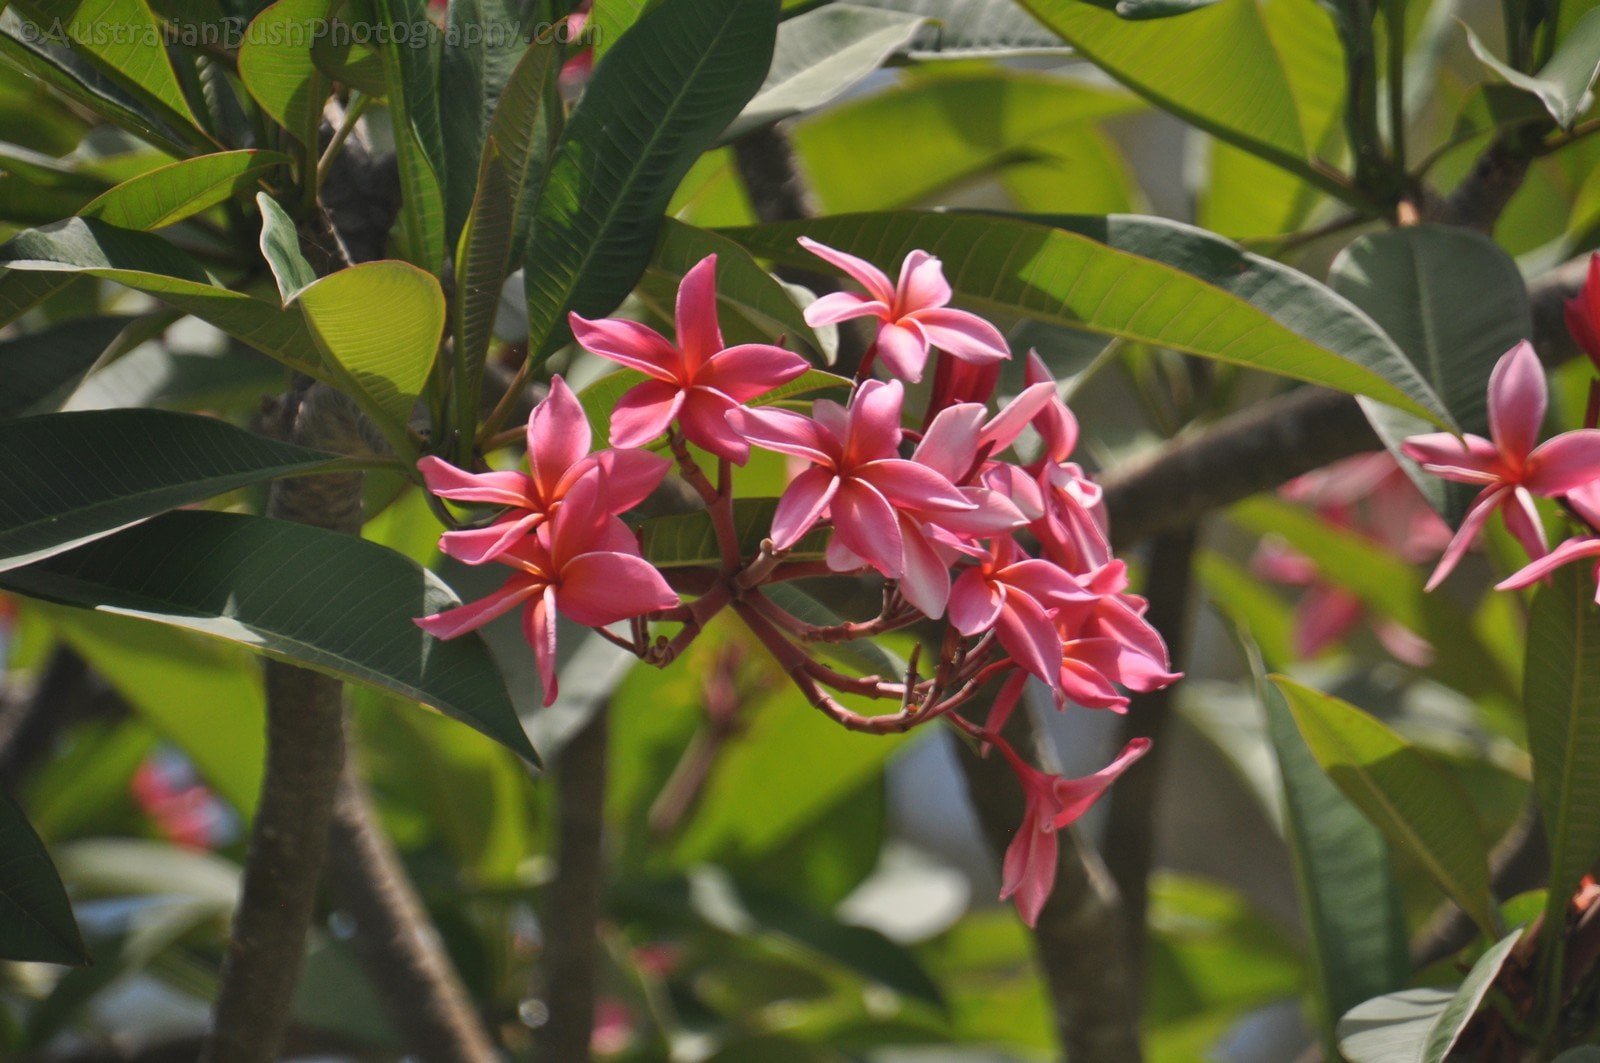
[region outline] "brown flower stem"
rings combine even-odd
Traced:
[[[598,979],[599,944],[597,930],[600,920],[604,870],[603,847],[603,817],[607,776],[608,706],[600,706],[560,752],[551,766],[556,795],[556,874],[548,890],[544,922],[545,947],[542,965],[548,1021],[537,1033],[538,1058],[556,1063],[578,1063],[589,1059]]]

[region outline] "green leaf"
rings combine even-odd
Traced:
[[[646,277],[674,291],[691,268],[708,255],[718,255],[716,276],[719,311],[724,329],[731,337],[744,331],[731,318],[743,319],[764,343],[783,338],[799,341],[820,357],[827,353],[824,344],[804,318],[804,313],[784,285],[765,271],[741,245],[715,232],[666,219]],[[671,304],[662,307],[664,318],[671,318]],[[813,382],[821,387],[821,381],[813,377]]]
[[[817,650],[843,661],[863,675],[875,675],[892,682],[905,676],[907,664],[890,653],[872,638],[860,638],[846,642],[815,645]],[[835,626],[844,622],[840,616],[789,581],[763,587],[761,592],[772,602],[793,616],[812,626]]]
[[[1483,64],[1510,84],[1538,98],[1558,125],[1569,131],[1593,102],[1591,90],[1600,71],[1600,10],[1589,10],[1564,35],[1559,46],[1546,64],[1534,75],[1519,71],[1496,58],[1470,28],[1466,28],[1468,43],[1473,53]]]
[[[1140,95],[1211,134],[1304,176],[1313,172],[1306,160],[1310,143],[1295,103],[1290,72],[1285,67],[1256,0],[1225,0],[1177,19],[1132,22],[1109,10],[1076,0],[1022,0],[1023,5],[1085,58]],[[1316,15],[1313,5],[1305,3],[1305,18]]]
[[[524,259],[530,328],[529,358],[541,359],[567,341],[569,310],[591,317],[610,313],[632,289],[647,266],[664,211],[683,176],[757,91],[771,60],[777,20],[777,0],[663,0],[611,49],[597,69],[563,134],[539,200]]]
[[[518,5],[502,0],[451,0],[446,10],[446,30],[439,62],[439,96],[451,119],[441,122],[441,145],[445,176],[446,242],[451,246],[458,244],[481,181],[481,165],[486,132],[490,119],[519,60],[526,61],[530,50],[555,51],[553,41],[530,46],[518,14]]]
[[[592,39],[594,56],[597,61],[615,45],[644,12],[652,0],[594,0],[589,23],[585,26],[585,34]]]
[[[1524,702],[1535,789],[1550,845],[1551,863],[1547,920],[1559,929],[1564,911],[1582,876],[1600,856],[1600,681],[1600,616],[1583,566],[1568,566],[1556,571],[1535,595],[1528,620],[1527,663],[1524,672]]]
[[[122,228],[148,231],[163,228],[216,206],[258,186],[262,176],[277,166],[289,165],[290,159],[277,151],[239,150],[194,157],[152,169],[116,186],[89,202],[79,213]]]
[[[1015,0],[851,0],[856,5],[913,14],[927,19],[929,24],[917,35],[910,48],[910,56],[917,59],[1001,58],[1009,56],[1054,54],[1068,51],[1064,42],[1023,9]]]
[[[259,242],[262,253],[273,273],[282,301],[286,306],[317,279],[314,271],[300,250],[298,233],[294,222],[276,201],[265,192],[257,193],[256,201],[262,217],[262,227]]]
[[[39,415],[0,423],[0,571],[28,564],[117,531],[169,509],[197,502],[236,488],[276,477],[325,470],[335,456],[274,441],[210,418],[151,410],[109,410]]]
[[[992,170],[1042,156],[1050,138],[1089,122],[1141,110],[1143,104],[1125,91],[1033,72],[959,67],[948,73],[910,77],[891,89],[845,103],[795,124],[793,139],[807,177],[821,204],[831,213],[895,208],[915,205]],[[917,144],[917,151],[905,151],[905,144]]]
[[[1280,676],[1273,676],[1309,749],[1331,780],[1395,846],[1412,856],[1432,880],[1465,911],[1486,935],[1495,938],[1500,922],[1489,885],[1486,843],[1468,798],[1453,777],[1377,719],[1338,698],[1310,689]]]
[[[1411,975],[1404,916],[1385,838],[1324,774],[1300,734],[1281,691],[1268,683],[1257,651],[1247,641],[1247,649],[1267,724],[1267,734],[1278,768],[1285,834],[1293,863],[1316,981],[1319,1021],[1331,1059],[1335,1058],[1334,1025],[1343,1014],[1363,1001],[1405,985]]]
[[[1303,334],[1247,300],[1210,282],[1220,278],[1219,255],[1240,262],[1244,254],[1225,242],[1188,229],[1188,246],[1212,273],[1201,277],[1074,232],[1007,217],[886,211],[726,231],[757,255],[817,269],[819,261],[795,243],[802,234],[885,266],[897,265],[911,250],[921,248],[941,258],[959,303],[974,311],[1014,316],[1146,343],[1263,370],[1376,399],[1423,415],[1430,405],[1412,393],[1418,382],[1388,358],[1370,366]],[[1311,319],[1337,317],[1344,323],[1356,316],[1330,295],[1309,311]],[[1296,322],[1300,304],[1272,301],[1273,310]],[[1280,275],[1279,300],[1285,291],[1313,292],[1314,286],[1292,284]],[[1169,247],[1185,246],[1178,228]]]
[[[1186,13],[1218,2],[1218,0],[1116,0],[1114,11],[1121,17],[1130,20],[1163,18]]]
[[[61,322],[38,331],[0,342],[0,420],[17,417],[29,412],[44,412],[37,409],[49,399],[60,396],[73,383],[84,375],[118,335],[136,319],[123,316],[90,316]]]
[[[690,513],[647,519],[639,527],[643,556],[659,568],[696,567],[720,564],[721,558],[711,518],[703,510]],[[771,521],[778,499],[740,498],[734,500],[734,522],[742,557],[754,556],[771,533]],[[791,560],[815,560],[822,558],[827,539],[826,531],[817,530],[809,533],[785,555]]]
[[[1487,384],[1495,362],[1515,344],[1533,333],[1527,292],[1516,263],[1487,237],[1461,228],[1416,226],[1363,235],[1342,251],[1331,268],[1329,285],[1374,318],[1432,387],[1460,431],[1487,435]],[[1458,522],[1475,491],[1465,486],[1453,487],[1424,472],[1397,450],[1406,436],[1430,430],[1414,418],[1367,406],[1368,418],[1429,500],[1446,518]]]
[[[410,448],[405,427],[433,367],[445,322],[446,306],[436,277],[408,263],[386,260],[363,263],[320,278],[295,296],[294,304],[300,307],[325,359],[354,387],[356,396],[384,427],[403,453]]]
[[[1471,1017],[1476,1013],[1522,932],[1516,931],[1500,940],[1477,960],[1461,985],[1452,989],[1431,987],[1403,990],[1370,1000],[1351,1010],[1338,1022],[1339,1050],[1350,1063],[1444,1063]]]
[[[372,0],[373,15],[383,36],[379,44],[393,125],[402,192],[400,239],[406,260],[436,275],[442,273],[446,251],[446,231],[444,206],[445,164],[438,88],[439,32],[428,16],[424,0]]]
[[[319,131],[324,106],[332,86],[313,61],[312,42],[326,35],[332,0],[278,0],[260,11],[248,25],[239,47],[238,62],[239,77],[252,98],[275,121],[299,141],[313,161],[319,153]]]
[[[759,90],[724,136],[729,141],[749,131],[830,103],[883,64],[915,37],[926,21],[921,16],[842,3],[832,3],[791,18],[779,26],[772,66]]]
[[[147,619],[241,644],[257,653],[404,696],[468,724],[531,762],[537,763],[486,648],[476,635],[441,643],[416,627],[412,619],[457,605],[459,599],[434,576],[399,554],[366,541],[299,524],[237,514],[179,510],[63,555],[0,575],[0,584],[15,592],[61,603]]]
[[[19,808],[0,791],[0,851],[6,855],[0,862],[0,958],[74,965],[91,962],[78,931],[64,887],[44,847]]]
[[[157,110],[164,120],[193,127],[197,124],[164,47],[162,23],[143,0],[22,0],[14,6],[42,26],[54,29],[56,22],[77,49],[107,75]]]

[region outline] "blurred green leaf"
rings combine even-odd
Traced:
[[[1486,842],[1465,793],[1449,774],[1375,718],[1350,704],[1275,675],[1272,680],[1282,692],[1306,745],[1331,780],[1395,846],[1414,857],[1437,886],[1459,904],[1485,934],[1493,937],[1500,923],[1489,885]]]
[[[459,601],[443,583],[399,554],[358,539],[299,524],[234,514],[178,510],[69,553],[0,575],[0,586],[34,597],[147,619],[239,643],[263,655],[402,695],[476,728],[531,762],[538,760],[517,719],[498,673],[477,635],[442,643],[416,628],[411,619],[454,606]]]
[[[1556,571],[1535,595],[1529,615],[1523,701],[1537,797],[1552,855],[1546,932],[1560,933],[1564,912],[1580,880],[1600,856],[1600,680],[1600,616],[1584,566],[1568,566]]]
[[[1462,228],[1423,225],[1363,235],[1342,251],[1331,268],[1329,285],[1367,313],[1392,337],[1399,349],[1436,392],[1460,431],[1488,435],[1486,388],[1495,362],[1516,343],[1533,334],[1526,289],[1515,261],[1486,237]],[[1365,406],[1371,422],[1433,506],[1454,523],[1459,521],[1476,490],[1464,485],[1451,485],[1421,470],[1397,449],[1404,437],[1429,431],[1427,426],[1400,411]]]
[[[921,16],[843,3],[831,3],[786,20],[779,27],[770,71],[756,94],[726,133],[725,140],[732,140],[746,132],[822,106],[839,97],[909,43],[926,21]]]
[[[325,35],[332,0],[278,0],[261,10],[250,22],[238,47],[238,77],[260,108],[301,143],[311,160],[317,158],[320,149],[319,131],[325,102],[332,86],[313,61],[312,42]]]
[[[0,571],[28,564],[109,534],[169,509],[200,501],[244,485],[283,476],[327,469],[334,456],[265,438],[211,418],[152,410],[118,410],[39,415],[0,423]]]
[[[1138,234],[1137,223],[1125,218],[1075,220],[1076,225],[1097,226],[1102,239],[1029,221],[983,215],[882,212],[726,231],[758,255],[814,269],[819,261],[795,242],[801,234],[873,261],[881,268],[894,266],[917,247],[941,258],[958,302],[975,311],[1010,315],[1155,345],[1267,371],[1374,398],[1421,414],[1429,404],[1412,369],[1386,352],[1366,345],[1352,356],[1297,330],[1327,324],[1348,338],[1360,335],[1348,324],[1361,319],[1332,293],[1312,302],[1307,298],[1322,289],[1303,277],[1261,267],[1237,283],[1241,294],[1275,283],[1264,299],[1273,312],[1254,305],[1244,296],[1215,286],[1224,260],[1255,265],[1228,242],[1172,222],[1152,228],[1164,254],[1184,264],[1179,268],[1115,246],[1122,233]],[[1291,291],[1298,299],[1286,304],[1279,301]]]
[[[560,141],[541,193],[524,259],[530,328],[529,358],[542,359],[568,339],[567,312],[596,316],[611,312],[634,286],[649,262],[664,209],[695,159],[708,148],[757,91],[770,63],[777,20],[777,0],[665,0],[642,18],[636,32],[625,35],[599,64]]]
[[[85,374],[110,345],[135,319],[124,316],[91,316],[71,319],[7,340],[0,340],[0,421],[36,411],[50,399],[63,397],[66,389]]]
[[[1512,85],[1537,97],[1558,125],[1569,130],[1594,101],[1591,90],[1600,71],[1600,9],[1587,12],[1565,32],[1559,46],[1535,76],[1518,70],[1497,59],[1469,27],[1465,30],[1472,53],[1489,69]]]
[[[0,958],[77,965],[90,963],[60,879],[44,847],[19,808],[0,791],[0,851],[6,854],[0,865]]]

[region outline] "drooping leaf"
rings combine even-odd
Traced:
[[[1534,785],[1552,855],[1546,920],[1557,929],[1563,924],[1562,914],[1582,877],[1600,855],[1600,681],[1600,616],[1584,566],[1567,566],[1554,573],[1549,583],[1538,589],[1529,616],[1523,702],[1527,720],[1528,742],[1533,761]]]
[[[0,342],[0,420],[40,411],[38,407],[53,396],[58,396],[89,369],[119,334],[135,319],[123,316],[92,316],[64,321],[41,330]]]
[[[422,0],[371,0],[372,13],[385,37],[378,41],[394,131],[402,194],[399,236],[406,260],[437,276],[442,271],[446,250],[444,143],[439,107],[438,78],[440,35]]]
[[[238,150],[199,156],[155,168],[113,187],[86,205],[79,213],[122,228],[148,231],[163,228],[202,212],[256,187],[262,177],[276,167],[289,164],[289,158],[279,152],[259,150]]]
[[[1269,683],[1253,643],[1248,648],[1258,692],[1265,710],[1268,736],[1277,765],[1286,839],[1290,847],[1316,980],[1319,1024],[1328,1048],[1335,1048],[1334,1025],[1343,1014],[1363,1001],[1404,986],[1410,975],[1405,920],[1385,838],[1327,777],[1303,740],[1281,692]]]
[[[915,37],[926,20],[916,15],[843,3],[832,3],[791,18],[780,25],[770,71],[758,92],[727,131],[726,139],[827,104],[874,71]]]
[[[317,276],[300,249],[298,233],[294,222],[276,201],[264,191],[255,198],[262,217],[262,226],[259,243],[263,255],[272,271],[282,302],[287,306],[306,288],[315,282]]]
[[[15,592],[65,604],[138,617],[242,644],[257,653],[397,694],[436,709],[484,733],[531,762],[537,762],[485,647],[475,634],[444,643],[416,628],[412,619],[458,605],[457,597],[438,579],[398,553],[363,540],[300,524],[237,514],[179,510],[50,559],[0,574],[0,584]]]
[[[1453,777],[1381,722],[1350,704],[1276,675],[1271,679],[1281,690],[1307,747],[1331,780],[1397,848],[1412,856],[1438,887],[1459,904],[1485,934],[1495,937],[1500,922],[1489,885],[1487,845],[1467,796]]]
[[[1558,125],[1568,131],[1593,103],[1592,89],[1600,69],[1600,10],[1588,10],[1567,30],[1555,52],[1535,76],[1519,71],[1495,57],[1471,29],[1466,29],[1469,46],[1476,57],[1487,67],[1510,84],[1537,97]]]
[[[319,127],[331,84],[313,61],[312,42],[325,35],[332,6],[331,0],[276,0],[252,19],[239,46],[239,76],[249,94],[268,115],[301,143],[314,161],[319,153]]]
[[[643,555],[657,567],[668,568],[719,565],[721,558],[713,524],[709,515],[702,510],[691,513],[648,519],[639,526]],[[734,520],[741,556],[750,557],[759,553],[762,541],[771,536],[771,520],[776,508],[777,499],[734,499]],[[826,544],[826,533],[820,530],[809,533],[785,555],[791,560],[815,560],[821,558]]]
[[[1515,343],[1533,334],[1527,292],[1516,263],[1490,239],[1466,229],[1423,225],[1364,235],[1343,250],[1331,268],[1329,285],[1376,320],[1434,390],[1461,431],[1487,436],[1486,385],[1495,363]],[[1367,405],[1368,418],[1434,507],[1450,520],[1459,521],[1475,491],[1464,485],[1451,485],[1422,471],[1397,450],[1404,437],[1430,430],[1411,416]]]
[[[664,0],[619,41],[601,62],[565,130],[540,197],[524,259],[530,328],[529,357],[542,358],[567,340],[569,310],[595,317],[612,311],[634,285],[648,263],[663,212],[687,170],[753,96],[770,65],[777,20],[777,0]]]
[[[1501,939],[1478,959],[1460,986],[1452,988],[1429,987],[1403,990],[1372,999],[1351,1010],[1338,1023],[1339,1050],[1350,1063],[1444,1063],[1469,1020],[1476,1013],[1493,982],[1522,933],[1518,930]]]
[[[109,410],[42,415],[0,422],[0,570],[11,569],[57,554],[168,510],[274,477],[323,471],[335,461],[335,456],[275,441],[210,418],[151,410]]]
[[[925,18],[928,22],[912,42],[909,53],[915,59],[942,59],[999,58],[1022,55],[1045,55],[1069,51],[1066,44],[1031,15],[1015,0],[851,0],[855,5],[907,13]]]
[[[0,851],[6,855],[0,861],[0,958],[74,965],[90,963],[60,879],[44,847],[19,808],[0,791]]]
[[[818,261],[795,242],[801,234],[894,269],[911,250],[921,248],[941,258],[959,304],[980,312],[1004,314],[1137,341],[1264,370],[1376,399],[1414,412],[1443,418],[1426,395],[1412,394],[1418,381],[1384,353],[1377,365],[1356,360],[1373,354],[1363,349],[1353,357],[1306,335],[1244,298],[1214,285],[1212,275],[1199,276],[1071,231],[1007,217],[906,212],[852,215],[726,231],[759,256],[816,269]],[[1200,235],[1191,240],[1195,254],[1210,267],[1226,242]],[[1314,319],[1349,315],[1348,306],[1330,297],[1309,314]],[[1272,302],[1292,322],[1299,316],[1299,303]],[[1317,289],[1295,284],[1300,296]],[[1242,252],[1228,253],[1237,262]]]

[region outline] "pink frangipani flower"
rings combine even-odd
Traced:
[[[1539,445],[1538,438],[1547,405],[1546,383],[1538,357],[1529,343],[1521,342],[1499,360],[1491,376],[1488,399],[1491,440],[1474,435],[1459,438],[1448,433],[1435,433],[1406,439],[1402,449],[1428,471],[1446,480],[1483,486],[1426,586],[1432,590],[1452,571],[1494,511],[1502,511],[1507,527],[1534,559],[1543,556],[1547,549],[1543,527],[1533,500],[1535,496],[1558,497],[1600,476],[1600,430],[1582,430],[1565,433]]]
[[[718,319],[715,286],[716,255],[710,255],[686,273],[678,292],[675,317],[677,340],[676,345],[643,324],[622,319],[587,320],[574,313],[569,322],[579,344],[591,352],[644,373],[651,378],[623,394],[612,414],[610,436],[613,447],[638,448],[661,436],[675,420],[688,441],[719,457],[741,465],[748,459],[749,443],[729,426],[726,415],[731,410],[804,374],[809,364],[797,354],[764,343],[725,347]]]
[[[905,571],[904,547],[896,507],[952,513],[975,510],[978,506],[932,468],[897,456],[902,434],[900,419],[904,392],[900,382],[867,381],[857,391],[848,409],[824,400],[813,404],[814,418],[775,409],[737,409],[729,415],[730,424],[757,446],[810,461],[813,465],[795,477],[779,501],[772,522],[772,539],[777,550],[789,549],[827,514],[842,552],[828,557],[837,570],[851,569],[860,558],[888,578],[899,579]]]
[[[556,616],[558,612],[581,625],[599,627],[678,605],[679,599],[656,569],[641,557],[634,535],[602,502],[607,490],[605,475],[601,472],[578,479],[554,517],[504,551],[496,560],[516,570],[499,590],[480,600],[419,619],[415,623],[438,638],[451,639],[478,628],[521,605],[524,634],[535,655],[548,706],[556,700]]]
[[[867,295],[839,291],[822,297],[805,310],[805,321],[815,327],[862,317],[875,317],[881,324],[873,347],[893,373],[915,383],[921,379],[930,350],[936,348],[962,360],[978,364],[1004,360],[1011,355],[1003,335],[991,324],[975,314],[949,307],[953,292],[945,278],[940,260],[922,250],[912,251],[903,262],[898,284],[869,262],[801,236],[801,246],[862,284]]]
[[[1151,741],[1140,737],[1129,742],[1116,759],[1095,774],[1076,779],[1067,779],[1039,771],[1021,759],[1005,742],[995,743],[1010,763],[1026,799],[1025,815],[1003,859],[1001,901],[1014,898],[1019,913],[1026,925],[1035,926],[1056,878],[1059,843],[1057,833],[1082,816],[1122,773],[1149,750]]]
[[[1498,584],[1496,589],[1505,590],[1523,589],[1543,580],[1558,568],[1583,559],[1597,559],[1594,574],[1597,583],[1596,602],[1600,604],[1600,533],[1592,533],[1572,538],[1562,543],[1545,556],[1534,561]],[[1592,481],[1568,493],[1566,500],[1576,514],[1593,529],[1600,528],[1600,481]]]
[[[1070,602],[1091,602],[1094,596],[1059,567],[1047,561],[1026,557],[1010,538],[995,539],[990,553],[980,564],[966,569],[956,580],[950,595],[950,621],[961,634],[971,637],[993,629],[1003,648],[1022,668],[1056,688],[1064,650],[1051,611]]]
[[[527,427],[527,452],[530,472],[506,471],[468,473],[434,456],[425,457],[417,463],[429,492],[454,501],[506,506],[510,511],[486,527],[445,533],[440,546],[448,555],[471,565],[492,561],[553,515],[564,497],[581,478],[603,469],[608,489],[602,503],[609,514],[620,514],[642,502],[662,481],[671,463],[664,457],[639,450],[608,450],[590,455],[591,433],[584,410],[559,374],[552,379],[548,395],[532,410]]]

